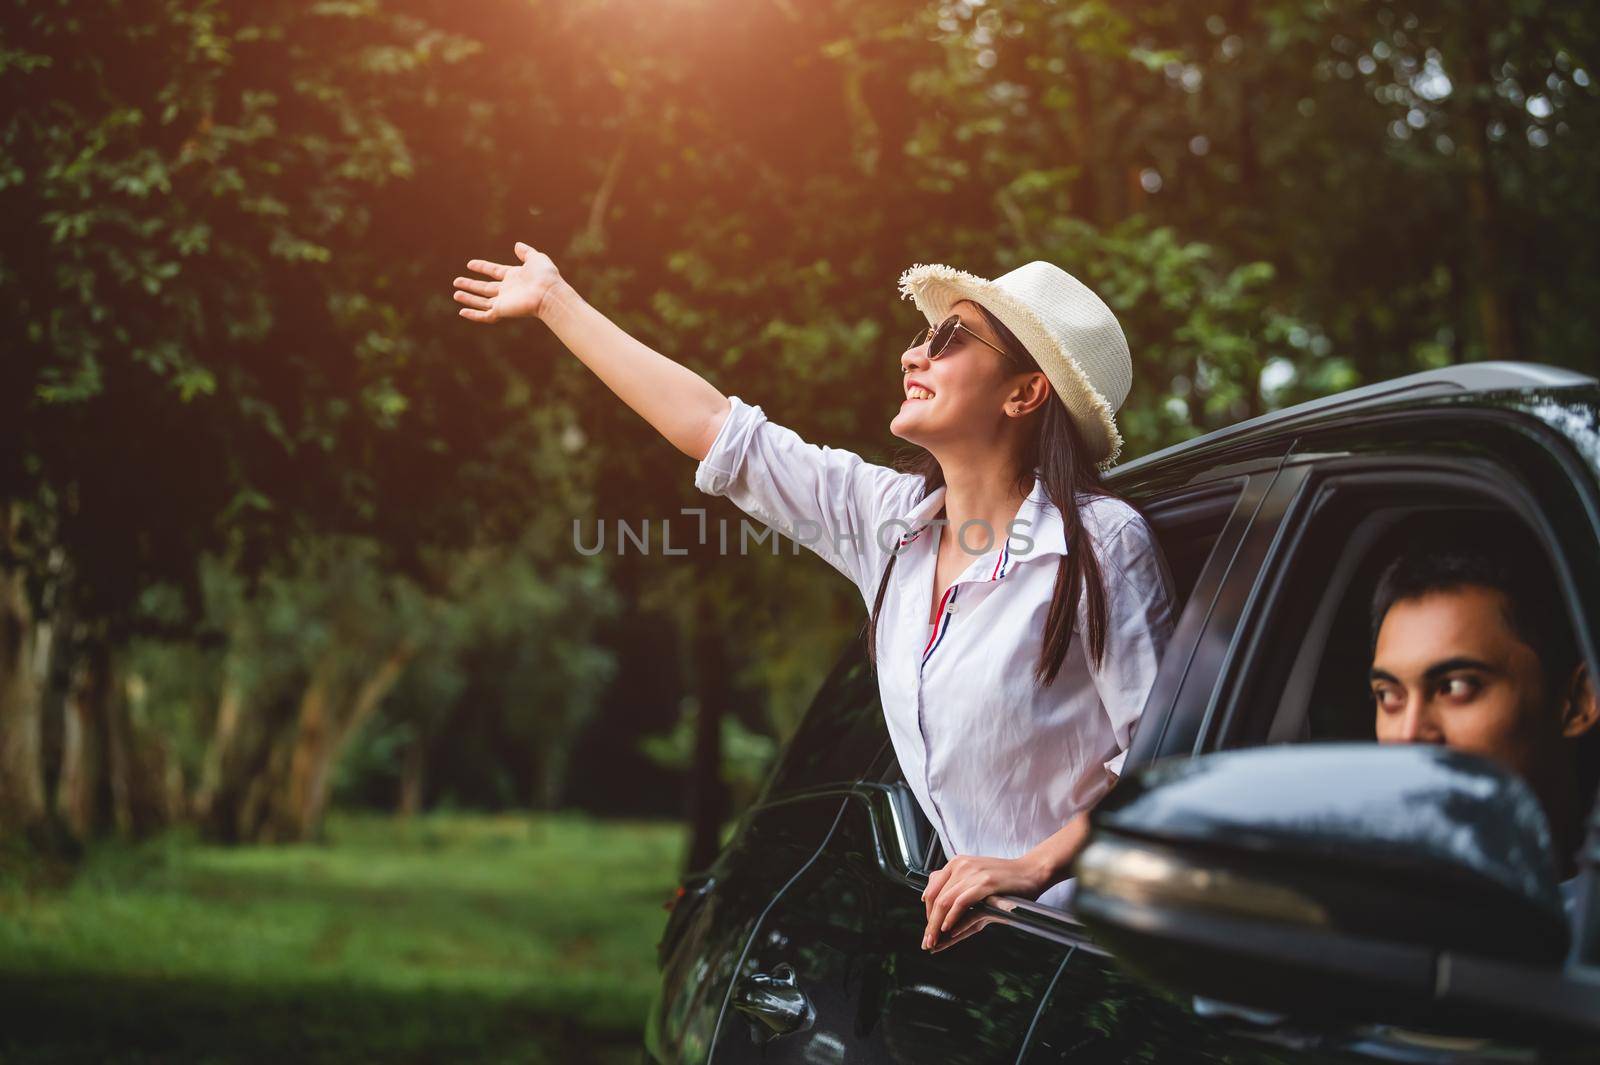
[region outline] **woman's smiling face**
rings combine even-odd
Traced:
[[[966,329],[958,329],[938,359],[929,360],[927,342],[905,351],[901,357],[903,401],[889,428],[894,435],[927,449],[956,440],[995,436],[1006,426],[1008,400],[1015,401],[1022,382],[1030,375],[1018,372],[1000,352],[1001,342],[972,301],[961,300],[949,312],[959,317]],[[967,331],[977,334],[995,348],[976,340]]]

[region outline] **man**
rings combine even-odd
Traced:
[[[1596,784],[1580,777],[1579,745],[1600,720],[1600,704],[1567,620],[1567,611],[1539,547],[1518,529],[1480,522],[1471,530],[1418,539],[1384,570],[1375,589],[1371,613],[1374,648],[1370,679],[1379,742],[1434,742],[1489,757],[1521,775],[1538,795],[1550,823],[1565,894],[1570,897],[1585,814]]]

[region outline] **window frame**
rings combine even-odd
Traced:
[[[1262,745],[1256,741],[1237,742],[1242,690],[1253,682],[1252,672],[1270,652],[1273,623],[1277,621],[1301,551],[1313,534],[1313,525],[1338,494],[1364,491],[1392,496],[1408,490],[1450,492],[1458,505],[1474,500],[1491,504],[1522,519],[1544,550],[1559,584],[1576,634],[1588,616],[1578,595],[1564,548],[1537,498],[1511,469],[1477,458],[1409,456],[1403,460],[1343,457],[1305,463],[1306,476],[1295,486],[1270,550],[1256,573],[1237,571],[1231,576],[1240,586],[1249,581],[1248,605],[1238,620],[1231,653],[1218,676],[1217,689],[1193,753],[1198,755],[1231,748]]]
[[[1286,500],[1292,499],[1305,471],[1286,470],[1284,456],[1249,476],[1210,558],[1178,620],[1124,765],[1128,773],[1162,758],[1199,753],[1199,738],[1209,718],[1219,680],[1229,661],[1241,618],[1249,605],[1253,582],[1240,576],[1257,573],[1280,528]]]
[[[1299,554],[1318,533],[1316,526],[1331,507],[1346,505],[1343,498],[1364,494],[1398,497],[1404,493],[1437,493],[1451,496],[1451,505],[1489,504],[1522,519],[1539,540],[1555,568],[1555,555],[1525,508],[1528,498],[1505,491],[1482,478],[1485,471],[1462,470],[1459,460],[1415,461],[1404,470],[1390,466],[1376,470],[1369,459],[1346,465],[1335,462],[1315,471],[1298,491],[1300,496],[1275,538],[1277,542],[1256,578],[1249,607],[1240,619],[1234,651],[1219,678],[1215,702],[1194,754],[1264,745],[1283,708],[1276,707],[1257,735],[1240,735],[1241,727],[1254,723],[1241,720],[1260,695],[1248,690],[1257,686],[1262,662],[1271,657],[1285,609],[1302,564]],[[1303,646],[1296,651],[1297,658],[1305,653]],[[1391,507],[1402,507],[1397,497]]]

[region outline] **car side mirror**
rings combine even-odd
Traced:
[[[1431,745],[1312,744],[1251,749],[1156,763],[1122,781],[1093,814],[1090,839],[1076,863],[1078,915],[1132,970],[1209,999],[1304,1020],[1403,1024],[1492,1033],[1523,1029],[1536,1015],[1546,1036],[1552,1025],[1600,1032],[1592,991],[1576,997],[1560,985],[1569,936],[1549,830],[1537,798],[1521,779],[1483,758]],[[1495,988],[1520,979],[1528,988],[1509,997]]]

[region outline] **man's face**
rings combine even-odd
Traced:
[[[1561,716],[1547,695],[1537,653],[1510,629],[1502,593],[1482,586],[1469,586],[1396,601],[1382,620],[1370,675],[1376,715],[1376,738],[1381,742],[1435,742],[1492,758],[1531,781],[1537,781],[1562,742]]]

